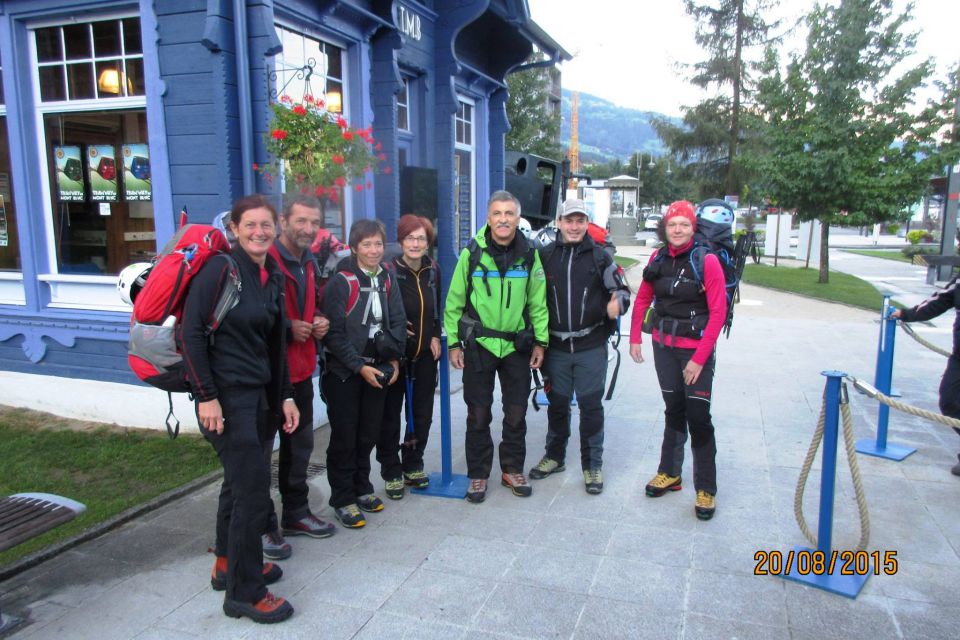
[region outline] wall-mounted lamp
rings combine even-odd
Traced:
[[[124,79],[124,74],[115,68],[107,68],[102,71],[98,79],[98,88],[101,93],[119,95],[121,86]],[[127,95],[133,94],[132,81],[126,77],[127,91]]]
[[[340,90],[332,90],[327,92],[326,97],[326,110],[332,113],[342,113],[342,96]]]

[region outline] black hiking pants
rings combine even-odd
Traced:
[[[266,529],[269,509],[269,466],[263,454],[264,443],[268,437],[272,439],[269,409],[265,389],[257,387],[228,387],[219,389],[219,399],[224,419],[224,430],[222,435],[200,428],[203,435],[213,446],[225,470],[217,509],[215,554],[227,558],[227,577],[226,598],[240,602],[255,603],[263,598],[267,590],[263,579],[262,534]]]
[[[689,385],[684,384],[683,370],[693,353],[693,349],[665,347],[655,342],[652,347],[656,371],[665,405],[665,426],[658,472],[673,476],[680,476],[684,457],[684,447],[689,429],[693,459],[695,488],[716,496],[716,444],[710,409],[715,363],[715,352],[706,362],[696,383]]]
[[[526,417],[526,404],[530,390],[531,376],[529,364],[529,356],[515,352],[499,359],[480,345],[465,352],[465,366],[463,370],[463,392],[467,409],[465,447],[468,477],[472,479],[487,479],[491,471],[493,459],[493,443],[491,432],[493,394],[496,378],[499,376],[504,416],[499,454],[501,470],[505,473],[523,473],[525,460]]]
[[[400,478],[403,473],[424,470],[423,457],[432,423],[435,394],[438,378],[438,363],[428,351],[407,365],[412,370],[412,403],[407,398],[407,367],[401,367],[401,372],[395,384],[388,388],[383,419],[384,423],[377,446],[376,458],[381,465],[381,477],[385,480]],[[406,431],[407,411],[412,411],[413,423],[413,444]]]
[[[300,413],[299,427],[290,435],[279,428],[278,485],[282,507],[282,522],[288,525],[309,515],[309,488],[307,482],[309,462],[314,448],[313,413],[313,402],[314,396],[313,381],[312,377],[293,384],[294,393],[293,397]],[[268,522],[268,531],[277,530],[279,521],[271,498]],[[269,466],[272,459],[273,436],[264,445],[264,453]]]

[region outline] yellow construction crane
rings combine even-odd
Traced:
[[[579,120],[578,110],[579,106],[579,92],[575,91],[572,93],[571,106],[571,126],[570,145],[568,153],[568,157],[570,162],[570,172],[573,174],[579,173],[581,168],[579,156],[578,128]],[[572,188],[576,188],[576,179],[572,179]],[[566,198],[562,192],[561,199]],[[565,189],[571,185],[564,185]]]

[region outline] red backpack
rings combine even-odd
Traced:
[[[139,379],[168,393],[189,391],[179,346],[175,338],[177,325],[183,312],[183,306],[191,280],[212,257],[220,256],[229,262],[230,274],[213,307],[206,330],[207,335],[211,335],[219,326],[226,315],[238,302],[241,284],[238,267],[229,253],[229,243],[221,231],[209,225],[183,224],[157,257],[144,285],[134,300],[128,349],[128,364]],[[179,421],[173,429],[170,424],[172,413],[172,398],[170,398],[170,412],[167,418],[167,428],[172,438],[179,432]]]

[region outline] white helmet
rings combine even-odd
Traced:
[[[521,216],[518,223],[518,229],[526,238],[530,238],[532,231],[532,227],[529,221]]]
[[[215,215],[212,224],[213,227],[221,231],[226,238],[231,247],[235,247],[237,242],[236,238],[229,226],[231,212],[228,210]]]
[[[149,273],[153,266],[152,263],[141,262],[131,264],[123,269],[118,276],[117,289],[122,300],[127,304],[132,306],[136,297],[145,285]]]
[[[709,221],[717,224],[730,226],[733,223],[735,215],[732,205],[724,200],[714,198],[705,200],[701,203],[696,212],[697,219]]]

